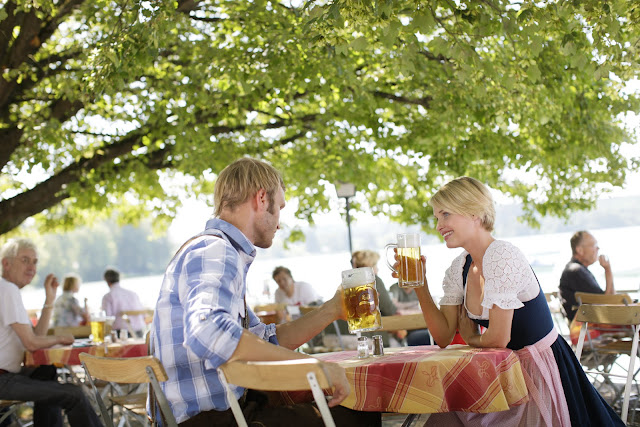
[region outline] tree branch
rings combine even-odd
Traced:
[[[66,186],[74,182],[82,182],[83,174],[91,170],[97,170],[117,158],[123,159],[122,163],[141,160],[132,156],[127,157],[135,145],[139,143],[146,131],[136,130],[116,143],[103,148],[100,153],[88,158],[83,157],[58,172],[54,175],[34,187],[11,198],[0,201],[0,234],[4,234],[18,226],[26,219],[54,206],[70,196]],[[148,164],[155,166],[163,164],[153,154]]]
[[[407,104],[420,105],[428,109],[433,98],[431,96],[427,96],[423,98],[419,99],[413,99],[403,96],[399,96],[379,91],[374,91],[373,95],[377,97],[391,100],[397,102]]]

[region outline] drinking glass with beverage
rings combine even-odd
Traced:
[[[344,295],[344,301],[347,311],[347,320],[349,332],[353,334],[358,332],[373,331],[382,327],[381,316],[379,308],[379,300],[377,291],[375,285],[375,275],[371,266],[347,270],[342,272],[342,287]]]
[[[419,233],[403,233],[397,235],[397,243],[391,243],[384,246],[387,253],[389,248],[397,248],[397,259],[399,263],[398,270],[395,270],[393,266],[389,261],[388,256],[386,261],[389,268],[398,274],[398,285],[402,288],[413,288],[423,286],[424,282],[424,272],[423,265],[421,261],[420,238]]]
[[[90,319],[90,325],[91,329],[92,341],[99,344],[104,342],[105,338],[105,326],[107,318],[105,311],[99,311],[91,314]]]

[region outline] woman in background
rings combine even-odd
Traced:
[[[73,295],[79,291],[80,281],[79,275],[69,274],[64,277],[63,284],[63,293],[56,300],[54,304],[53,323],[53,327],[68,326],[77,326],[87,324],[89,317],[86,307],[86,299],[85,302],[85,307],[80,306],[78,299]]]
[[[489,191],[480,181],[467,177],[460,177],[444,185],[430,200],[437,223],[437,230],[443,237],[448,248],[464,248],[463,252],[454,260],[446,272],[443,284],[444,295],[438,308],[430,295],[426,279],[425,286],[415,289],[429,330],[440,347],[444,348],[450,343],[457,329],[467,344],[474,347],[509,348],[518,353],[530,398],[528,402],[505,411],[486,414],[456,412],[430,415],[426,425],[566,426],[605,426],[624,425],[617,415],[592,386],[572,350],[556,330],[543,292],[532,269],[522,252],[509,242],[495,239],[492,234],[495,218],[494,202]],[[481,334],[478,326],[483,326],[487,329]]]

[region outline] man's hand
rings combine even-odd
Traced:
[[[344,302],[344,296],[343,291],[341,286],[339,286],[331,300],[330,299],[327,303],[333,304],[337,314],[336,318],[346,320],[347,318],[347,313],[346,306]]]
[[[611,267],[609,259],[607,255],[601,254],[598,259],[600,264],[605,270],[609,270]]]
[[[57,336],[58,340],[58,344],[69,345],[73,344],[75,339],[74,340],[74,336],[70,334],[63,334],[65,335],[61,335]]]
[[[350,386],[346,377],[345,370],[336,363],[324,362],[323,365],[329,380],[333,387],[333,394],[332,399],[327,403],[330,408],[338,405],[350,394]]]
[[[51,273],[46,276],[44,284],[46,298],[45,296],[45,304],[54,304],[56,295],[59,284],[57,279],[54,274]]]

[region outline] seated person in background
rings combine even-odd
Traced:
[[[302,306],[317,305],[323,301],[319,295],[309,283],[300,281],[294,281],[291,271],[287,268],[282,266],[277,266],[272,273],[273,280],[278,284],[278,288],[275,292],[275,302],[287,305],[297,306]],[[278,323],[285,322],[287,316],[285,311],[278,311]]]
[[[107,316],[114,316],[115,320],[111,329],[118,331],[119,336],[122,329],[128,330],[138,337],[142,337],[146,328],[146,326],[143,315],[128,316],[128,322],[123,317],[122,312],[126,311],[143,310],[143,307],[137,294],[130,290],[125,289],[120,286],[120,273],[114,269],[107,269],[104,273],[104,279],[111,290],[102,298],[102,308],[105,312]]]
[[[102,425],[91,405],[81,388],[72,384],[61,384],[57,382],[57,371],[55,366],[45,365],[34,367],[22,367],[25,350],[32,351],[60,344],[68,345],[74,343],[74,337],[70,335],[53,336],[47,334],[58,285],[56,277],[52,274],[47,275],[44,282],[45,301],[38,324],[33,328],[24,305],[20,290],[32,281],[36,273],[38,260],[35,245],[29,239],[14,239],[6,243],[0,252],[2,267],[2,277],[0,281],[0,357],[0,400],[34,401],[33,420],[35,427],[63,426],[62,409],[64,409],[70,426],[75,427],[98,426]]]
[[[400,288],[397,282],[390,287],[389,291],[392,299],[400,311],[404,309],[411,310],[415,310],[416,312],[420,312],[420,308],[418,298],[414,291],[413,293],[413,288]]]
[[[79,292],[80,280],[79,276],[72,274],[68,274],[63,281],[63,293],[56,300],[54,305],[53,322],[53,327],[73,327],[87,324],[89,317],[86,307],[86,300],[83,308],[73,294]]]
[[[399,312],[398,314],[404,314],[404,310],[407,310],[407,314],[415,312],[421,312],[417,295],[412,288],[400,288],[397,282],[390,287],[390,293],[398,308]],[[408,346],[431,345],[431,338],[427,328],[407,331],[405,339]]]
[[[569,323],[573,320],[577,311],[577,307],[578,303],[575,297],[575,292],[582,292],[602,294],[615,294],[612,271],[610,263],[607,256],[603,255],[598,256],[599,247],[596,240],[593,235],[586,231],[578,231],[571,237],[570,241],[572,252],[572,257],[562,273],[559,285],[559,292]],[[606,289],[603,291],[588,267],[598,261],[605,271]]]

